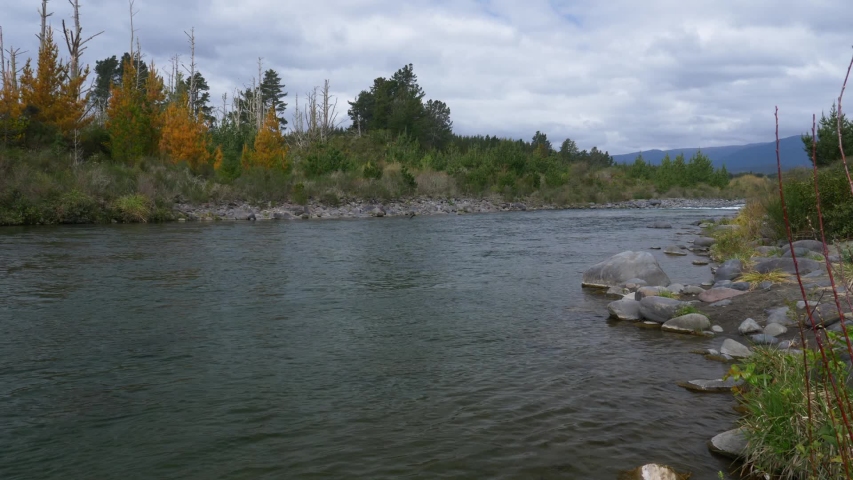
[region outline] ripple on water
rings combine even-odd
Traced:
[[[177,478],[400,478],[615,478],[617,472],[656,460],[695,472],[693,478],[712,478],[727,465],[708,454],[705,441],[734,422],[730,396],[699,396],[674,386],[677,381],[722,374],[723,367],[688,352],[713,345],[713,339],[680,339],[605,321],[607,299],[579,289],[579,271],[619,251],[672,243],[671,232],[642,228],[653,218],[684,225],[706,215],[701,211],[568,211],[354,222],[322,222],[23,229],[0,231],[0,265],[8,265],[0,281],[0,424],[0,478],[111,478],[138,471],[142,476]],[[704,279],[708,271],[654,252],[672,278],[688,282]]]

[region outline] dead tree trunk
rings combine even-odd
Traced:
[[[80,58],[87,47],[85,45],[94,38],[103,33],[103,31],[97,33],[83,40],[82,37],[82,28],[80,23],[80,19],[79,8],[80,10],[79,0],[68,0],[73,8],[73,13],[74,27],[73,31],[67,28],[63,19],[62,24],[70,59],[70,68],[69,77],[72,82],[76,82],[82,73],[82,69],[80,66]],[[78,87],[78,97],[80,93]]]
[[[191,53],[191,61],[189,67],[184,66],[184,68],[189,73],[188,92],[188,103],[190,112],[195,115],[196,111],[197,95],[195,81],[196,66],[194,53],[195,49],[194,26],[190,33],[184,32],[187,35]]]
[[[38,10],[40,17],[41,21],[41,25],[40,34],[36,34],[39,40],[40,49],[44,47],[44,43],[46,40],[47,31],[48,27],[47,21],[48,17],[52,16],[54,12],[48,13],[47,10],[47,5],[50,0],[42,0],[42,4],[40,10]]]

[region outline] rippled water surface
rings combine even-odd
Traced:
[[[676,381],[721,376],[725,367],[688,352],[721,342],[649,331],[605,320],[607,299],[580,289],[581,271],[618,251],[673,244],[690,221],[719,213],[699,210],[665,211],[567,211],[377,220],[20,228],[0,228],[0,478],[199,478],[480,478],[611,479],[621,471],[657,460],[694,473],[693,479],[713,479],[728,463],[707,453],[706,441],[735,422],[730,395],[694,395],[675,386]],[[656,252],[672,280],[699,281],[709,276],[707,267],[692,267],[690,257],[666,258]],[[643,228],[658,218],[673,222],[673,231]]]

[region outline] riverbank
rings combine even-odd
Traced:
[[[413,216],[488,213],[515,211],[577,209],[659,209],[682,208],[735,209],[744,204],[744,200],[712,199],[686,199],[682,198],[639,200],[601,204],[590,203],[562,206],[532,202],[502,202],[497,200],[465,198],[451,199],[436,199],[425,197],[417,197],[409,199],[382,203],[354,201],[339,205],[328,205],[317,202],[311,202],[305,205],[286,203],[275,205],[269,203],[264,207],[244,202],[192,204],[184,203],[175,204],[173,211],[177,221],[228,220],[284,220],[307,219],[330,219]]]
[[[709,450],[744,464],[753,473],[788,468],[802,455],[768,443],[767,425],[779,412],[765,414],[766,398],[755,399],[764,393],[750,373],[737,374],[768,363],[768,358],[792,356],[801,371],[803,350],[813,347],[814,333],[806,332],[806,346],[801,339],[800,324],[805,321],[806,310],[795,275],[794,264],[786,242],[754,247],[744,258],[715,262],[710,259],[715,242],[722,241],[745,220],[740,218],[725,227],[712,220],[696,225],[674,225],[678,230],[671,246],[646,246],[695,265],[709,267],[708,280],[698,285],[679,284],[677,279],[670,280],[652,255],[644,251],[624,252],[594,266],[584,273],[584,286],[609,287],[606,294],[614,299],[607,307],[612,321],[633,322],[641,328],[660,329],[675,342],[697,335],[712,339],[712,348],[696,350],[718,369],[718,361],[733,365],[730,378],[719,378],[715,373],[703,378],[685,378],[678,385],[701,396],[712,393],[737,393],[738,404],[747,415],[726,432],[709,432]],[[803,285],[808,294],[810,308],[816,309],[815,319],[820,328],[838,334],[841,330],[840,317],[832,301],[832,285],[822,255],[823,243],[811,240],[794,242]],[[828,249],[833,269],[842,261],[841,246],[830,245]],[[791,448],[803,439],[797,438],[795,428],[788,428],[783,436]],[[818,456],[830,454],[833,447],[814,444]],[[819,467],[831,476],[836,474],[840,465],[826,465]],[[794,416],[800,406],[795,403],[783,406]],[[786,370],[782,383],[797,376]],[[850,366],[850,359],[842,354],[841,358]],[[774,367],[782,363],[777,358]],[[823,428],[818,422],[813,428]]]

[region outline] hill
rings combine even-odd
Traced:
[[[701,151],[710,158],[716,169],[724,165],[730,173],[739,173],[748,172],[768,174],[776,172],[776,141],[763,143],[702,148]],[[796,167],[807,167],[811,165],[809,158],[803,149],[802,141],[798,135],[780,139],[780,152],[783,171]],[[644,160],[658,166],[667,153],[672,158],[682,152],[687,160],[701,148],[690,147],[667,150],[653,150],[617,155],[612,156],[617,163],[633,163],[638,154],[642,153]]]

